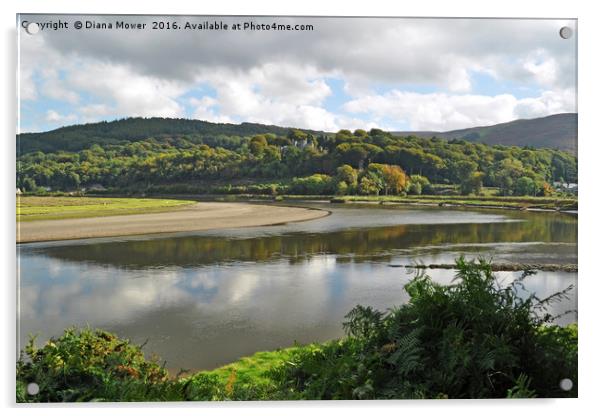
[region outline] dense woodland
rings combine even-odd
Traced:
[[[524,147],[492,146],[460,140],[446,140],[437,138],[397,137],[378,129],[349,131],[345,130],[332,134],[245,123],[238,125],[216,124],[185,120],[141,119],[129,119],[111,123],[99,123],[76,127],[70,127],[43,134],[20,135],[19,144],[17,187],[25,191],[39,191],[45,188],[57,191],[104,188],[115,191],[158,192],[305,194],[343,195],[347,194],[380,195],[432,193],[434,184],[453,184],[463,194],[480,193],[482,187],[498,187],[500,195],[551,195],[553,182],[577,182],[577,161],[575,156],[564,151]]]

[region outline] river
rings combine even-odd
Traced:
[[[296,205],[329,209],[333,214],[316,220],[275,226],[161,235],[24,244],[18,246],[19,298],[18,347],[22,348],[30,334],[37,334],[39,343],[73,325],[107,329],[140,344],[147,341],[144,352],[160,355],[170,369],[211,369],[258,351],[335,338],[343,334],[341,324],[346,313],[357,304],[370,305],[383,310],[408,301],[402,286],[413,276],[404,269],[390,266],[417,263],[450,263],[460,255],[492,259],[496,262],[577,264],[577,217],[561,213],[348,204],[300,203]],[[569,300],[554,305],[554,314],[577,308],[577,273],[559,272],[539,272],[526,280],[526,288],[543,297],[574,284]],[[454,276],[454,270],[429,270],[428,274],[438,282],[449,283]],[[501,281],[508,282],[521,273],[497,272]],[[577,320],[576,313],[570,313],[558,320],[562,325]]]

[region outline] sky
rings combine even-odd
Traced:
[[[575,20],[455,19],[271,17],[133,16],[21,15],[18,22],[19,62],[18,80],[20,132],[46,131],[68,125],[132,117],[168,117],[197,119],[222,123],[253,122],[328,131],[378,128],[395,131],[444,131],[576,111],[576,34],[569,39],[559,37],[560,27],[569,26],[576,32]],[[312,25],[314,30],[232,30],[232,24]],[[229,30],[184,29],[185,23],[221,22],[229,25]],[[114,24],[113,29],[74,29],[75,21]],[[31,36],[22,27],[21,21],[41,23],[42,30]],[[147,24],[144,29],[114,29],[118,21]],[[179,29],[152,30],[153,22],[176,23]],[[57,22],[67,22],[67,29],[52,29]]]

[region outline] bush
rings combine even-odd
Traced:
[[[334,189],[334,185],[331,177],[323,174],[316,174],[306,177],[294,178],[289,191],[294,194],[311,195],[321,195],[332,194]]]
[[[457,398],[550,397],[576,397],[577,367],[577,330],[575,325],[564,328],[552,325],[553,317],[546,312],[549,303],[566,296],[569,289],[541,301],[534,294],[525,298],[518,295],[528,272],[507,287],[500,287],[486,262],[467,262],[462,258],[457,261],[458,274],[454,284],[447,286],[438,285],[425,275],[418,275],[404,287],[411,297],[409,303],[384,313],[359,305],[348,314],[344,327],[348,336],[343,340],[300,351],[273,375],[281,382],[281,389],[292,399],[382,399]],[[575,388],[567,393],[559,388],[559,381],[569,377],[575,384]]]
[[[31,339],[17,364],[17,400],[22,402],[31,401],[47,402],[66,401],[92,401],[141,399],[156,400],[165,400],[171,397],[169,389],[148,387],[159,386],[168,379],[167,371],[153,360],[147,361],[140,348],[118,338],[114,335],[100,330],[77,330],[72,328],[65,331],[61,338],[49,340],[42,349],[37,349],[34,344],[35,338]],[[26,386],[33,381],[41,388],[39,394],[32,396],[26,395]]]

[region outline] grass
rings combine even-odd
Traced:
[[[194,201],[167,199],[112,198],[84,197],[55,197],[21,196],[17,198],[17,221],[28,221],[81,218],[148,213],[164,212],[196,203]]]
[[[277,200],[331,200],[335,202],[360,202],[414,204],[484,207],[499,208],[512,208],[516,209],[527,208],[574,210],[578,209],[578,202],[576,198],[556,197],[506,196],[499,196],[491,195],[492,192],[486,192],[485,195],[470,195],[466,196],[458,195],[414,195],[400,196],[396,195],[390,196],[381,195],[377,196],[349,195],[342,196],[324,195],[279,195]],[[222,201],[266,200],[275,200],[275,196],[265,195],[239,194],[238,195],[212,196],[215,200]]]
[[[257,352],[250,356],[241,358],[234,362],[216,369],[201,372],[206,376],[215,378],[219,385],[224,386],[232,385],[242,389],[253,388],[263,390],[273,390],[275,387],[271,375],[272,371],[290,360],[302,349],[307,348],[307,346],[295,346],[289,348]]]
[[[382,196],[345,196],[337,197],[335,201],[342,202],[384,202],[397,203],[420,204],[431,204],[461,206],[475,206],[509,208],[526,208],[557,209],[566,210],[573,209],[577,209],[578,204],[576,198],[546,197],[534,197],[522,196],[518,197],[506,196],[478,196],[470,195],[466,196],[456,195],[419,195],[397,196]]]

